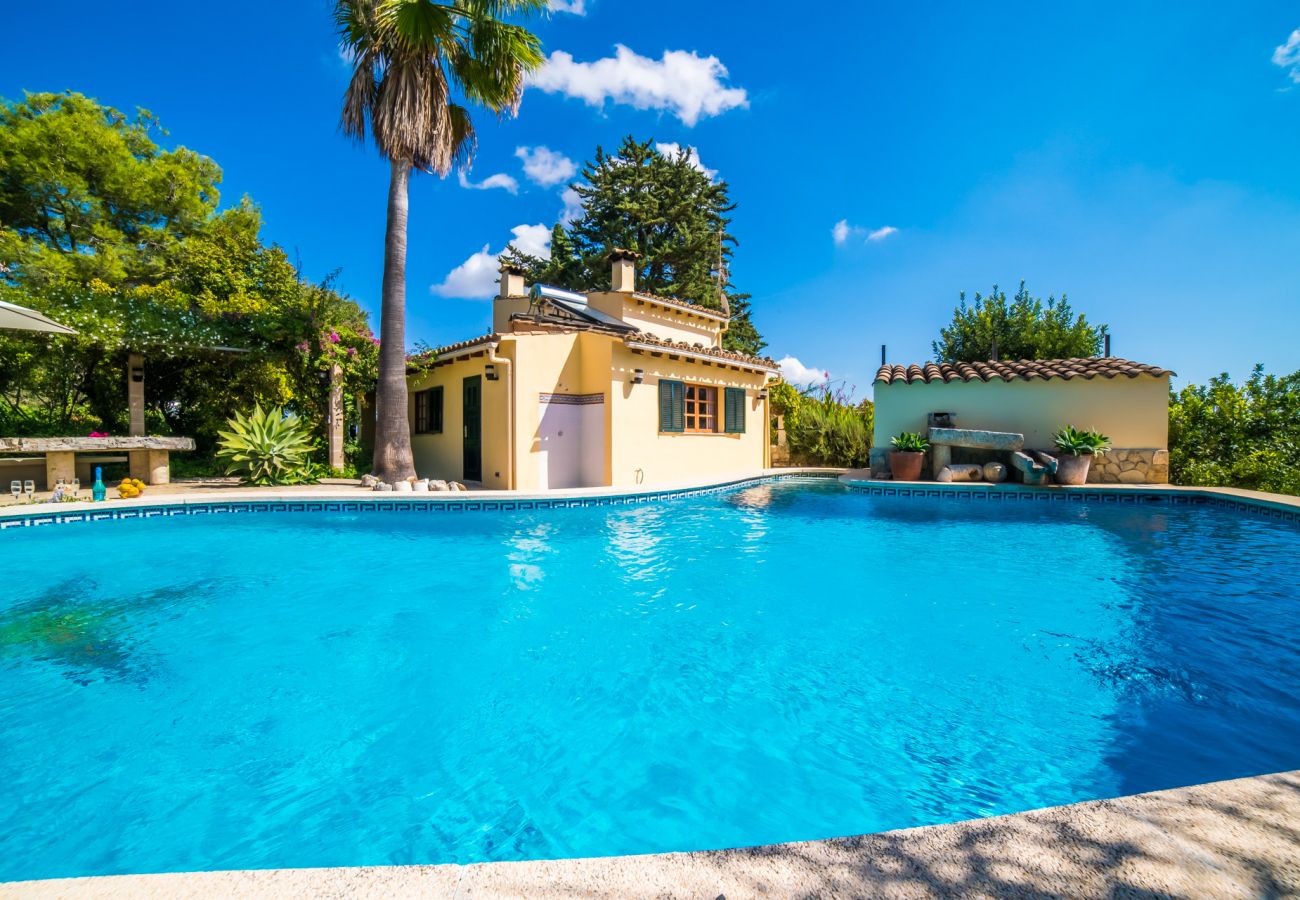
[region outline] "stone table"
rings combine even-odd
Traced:
[[[175,451],[191,451],[195,449],[194,439],[186,437],[137,436],[133,437],[56,437],[34,438],[0,438],[0,453],[39,453],[45,455],[47,488],[51,490],[60,479],[70,482],[75,475],[75,453],[117,450],[128,450],[130,475],[148,484],[166,484],[170,482],[169,453]]]

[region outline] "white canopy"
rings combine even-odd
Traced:
[[[74,330],[55,321],[34,310],[0,300],[0,329],[24,330],[72,335],[78,333]]]

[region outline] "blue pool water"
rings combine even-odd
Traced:
[[[934,823],[1300,766],[1300,528],[1228,511],[1160,505],[999,504],[861,496],[832,483],[783,482],[656,504],[504,513],[298,513],[138,520],[6,530],[0,542],[0,879],[197,869],[465,862],[697,849],[823,837]]]

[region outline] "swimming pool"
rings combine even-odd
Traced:
[[[1300,766],[1300,527],[1204,506],[1094,503],[989,504],[855,494],[832,482],[788,481],[645,505],[452,514],[315,512],[178,517],[10,529],[0,535],[0,879],[176,870],[456,862],[637,853],[810,839],[955,820]]]

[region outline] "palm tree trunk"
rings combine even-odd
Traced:
[[[393,161],[388,200],[382,299],[378,382],[376,394],[376,426],[373,473],[381,480],[391,484],[415,475],[410,438],[405,348],[405,274],[410,163]]]

